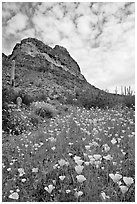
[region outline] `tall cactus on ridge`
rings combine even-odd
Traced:
[[[15,83],[15,60],[12,60],[11,74],[11,86],[14,87]]]

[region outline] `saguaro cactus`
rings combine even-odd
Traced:
[[[14,87],[15,83],[15,60],[12,60],[11,74],[11,86]]]

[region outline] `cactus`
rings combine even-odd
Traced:
[[[118,94],[118,90],[116,85],[115,92],[116,96]]]
[[[124,95],[123,88],[123,86],[121,86],[121,95]]]
[[[121,95],[126,95],[124,96],[129,95],[127,96],[131,95],[130,96],[134,95],[134,91],[132,89],[131,91],[131,86],[127,87],[125,85],[124,90],[123,92],[123,87],[121,85]]]
[[[11,86],[14,87],[15,83],[15,60],[12,60],[11,74]]]
[[[20,108],[22,104],[22,98],[21,97],[17,97],[16,101],[18,109],[19,108]]]

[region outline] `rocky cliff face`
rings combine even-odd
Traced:
[[[84,76],[81,74],[80,69],[77,63],[70,55],[66,48],[56,45],[53,49],[42,42],[36,39],[32,38],[29,38],[22,40],[21,43],[16,44],[16,45],[13,50],[12,54],[10,58],[13,59],[15,58],[16,60],[21,62],[22,61],[24,62],[26,56],[26,60],[27,62],[29,56],[30,60],[32,57],[33,59],[31,60],[36,62],[32,64],[38,66],[39,66],[38,63],[40,60],[40,66],[45,66],[45,70],[47,67],[47,66],[51,68],[51,69],[61,68],[65,71],[77,77],[82,80],[85,80]]]

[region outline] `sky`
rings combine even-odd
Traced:
[[[117,86],[118,93],[121,93],[121,86],[131,86],[132,90],[135,90],[135,3],[121,2],[74,2],[10,2],[2,3],[2,52],[7,55],[11,54],[15,45],[25,38],[32,37],[36,38],[42,41],[46,44],[52,47],[56,45],[60,45],[66,48],[74,59],[79,65],[82,73],[89,83],[103,90],[109,90],[109,92],[114,92]]]

